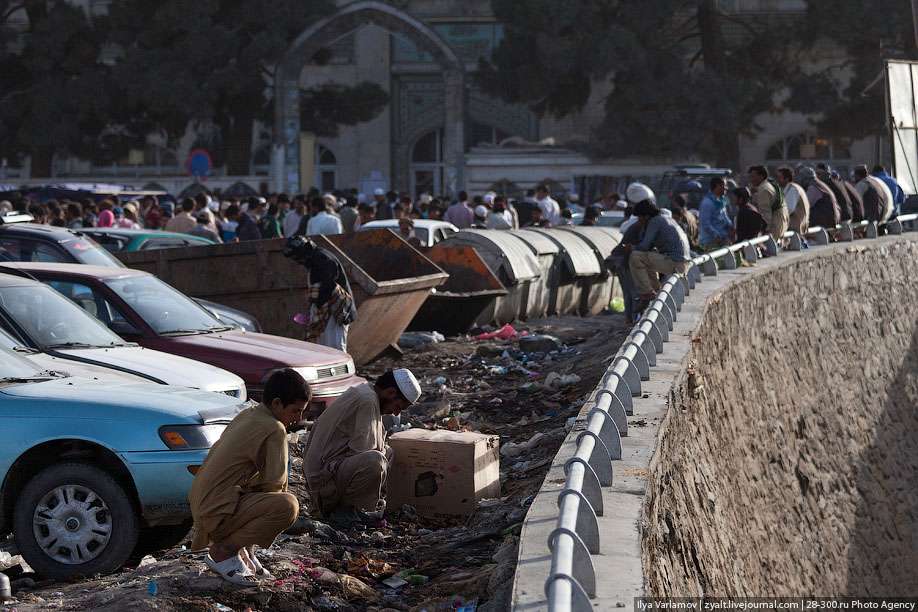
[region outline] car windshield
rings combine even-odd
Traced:
[[[0,383],[10,382],[16,380],[27,380],[41,377],[40,368],[32,362],[4,346],[0,346]]]
[[[208,311],[186,296],[153,276],[145,275],[106,281],[107,285],[137,313],[158,334],[188,334],[208,332],[229,328],[211,315]]]
[[[29,352],[34,353],[38,351],[27,346],[25,343],[17,339],[4,329],[0,329],[0,346],[13,350],[21,352]]]
[[[126,267],[121,262],[105,249],[100,247],[98,243],[91,239],[82,237],[74,240],[69,240],[62,243],[62,246],[68,250],[80,263],[94,265],[109,267]]]
[[[91,315],[70,300],[60,294],[50,287],[43,285],[20,285],[16,286],[0,287],[0,306],[7,312],[41,350],[60,348],[78,348],[119,345],[124,344],[123,340]]]
[[[130,238],[124,236],[93,232],[89,235],[106,250],[111,253],[121,252],[127,246],[130,241]]]

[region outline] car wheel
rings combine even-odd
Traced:
[[[170,549],[183,541],[188,534],[193,524],[193,519],[188,519],[182,523],[177,525],[164,525],[153,527],[144,528],[140,530],[139,538],[134,551],[134,556],[140,556],[156,552]]]
[[[132,552],[138,539],[138,516],[127,492],[112,476],[96,466],[83,463],[60,463],[44,469],[28,482],[20,494],[14,510],[14,534],[22,555],[37,572],[49,578],[62,580],[74,575],[106,574],[120,568]]]

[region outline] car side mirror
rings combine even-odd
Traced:
[[[126,339],[130,337],[139,337],[143,335],[143,332],[134,324],[128,321],[122,320],[112,321],[109,325],[109,327],[113,332]]]

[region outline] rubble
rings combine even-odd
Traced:
[[[521,525],[531,501],[578,411],[606,368],[601,363],[625,338],[628,330],[621,315],[588,318],[554,317],[517,324],[501,338],[460,337],[414,347],[400,357],[386,357],[359,372],[373,379],[391,367],[408,367],[416,374],[425,392],[420,401],[387,425],[394,431],[404,427],[478,432],[500,437],[500,496],[479,500],[471,516],[458,518],[424,518],[412,506],[388,507],[377,525],[342,532],[308,515],[301,465],[306,433],[290,436],[290,490],[303,501],[300,519],[267,550],[258,550],[259,557],[277,581],[248,588],[229,585],[206,567],[202,554],[179,547],[130,560],[121,574],[83,578],[68,584],[43,581],[29,571],[13,575],[14,607],[20,612],[52,609],[113,611],[289,611],[306,609],[341,612],[502,612],[509,607]],[[559,344],[531,345],[524,340],[551,335]]]

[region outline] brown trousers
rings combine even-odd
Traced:
[[[688,261],[678,262],[658,252],[633,251],[630,256],[629,263],[636,291],[639,296],[656,292],[661,290],[658,273],[666,275],[673,274],[685,275],[692,263]]]
[[[210,536],[211,541],[216,542],[231,537],[234,543],[242,547],[256,544],[263,548],[268,548],[273,544],[276,537],[294,523],[299,514],[299,504],[295,495],[285,492],[246,493],[240,499],[235,513],[222,521]]]
[[[387,467],[392,455],[392,449],[386,446],[386,453],[374,450],[365,451],[345,458],[337,466],[333,477],[316,490],[310,490],[310,495],[314,506],[324,517],[331,513],[350,506],[367,511],[375,511],[379,500],[382,498],[387,474]]]

